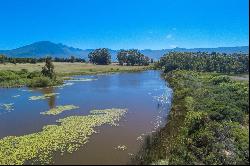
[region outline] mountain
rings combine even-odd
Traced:
[[[152,50],[148,49],[142,50],[140,50],[143,54],[148,56],[156,60],[160,58],[163,55],[171,51],[180,52],[209,52],[207,53],[215,52],[231,54],[234,53],[241,53],[248,54],[249,52],[249,46],[238,46],[236,47],[226,47],[208,48],[193,48],[189,49],[185,48],[181,48],[177,47],[172,49]]]
[[[94,49],[86,49],[84,50],[67,46],[60,43],[58,44],[53,43],[49,41],[41,41],[35,43],[18,48],[10,50],[0,50],[0,54],[3,54],[12,57],[34,57],[38,58],[48,56],[64,58],[72,56],[79,57],[87,59],[88,55]],[[148,56],[153,59],[158,60],[160,57],[168,52],[172,51],[181,52],[210,52],[231,53],[249,53],[249,46],[241,46],[239,47],[229,47],[207,48],[194,48],[190,49],[175,47],[177,48],[171,49],[154,50],[148,49],[140,50],[144,55]],[[118,51],[119,50],[111,50],[112,49],[109,50],[112,56],[112,61],[116,61],[116,55]]]
[[[49,41],[41,41],[35,43],[18,48],[12,50],[8,50],[0,51],[0,53],[4,54],[11,57],[36,57],[38,58],[47,56],[58,57],[68,57],[72,55],[79,56],[80,56],[86,52],[88,53],[90,51],[85,51],[77,48],[69,47],[65,45],[61,44],[56,44]]]

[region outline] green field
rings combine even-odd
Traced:
[[[144,70],[149,67],[143,66],[120,66],[115,64],[107,65],[97,65],[86,63],[70,63],[58,62],[54,62],[55,70],[56,73],[60,75],[68,75],[87,74],[93,74],[111,72],[120,72],[139,71]],[[28,63],[22,64],[14,64],[8,63],[6,64],[0,64],[0,71],[3,70],[8,70],[19,71],[22,69],[26,69],[30,72],[35,71],[41,71],[43,66],[46,64],[44,63],[40,63],[32,64]]]

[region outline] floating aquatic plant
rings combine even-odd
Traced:
[[[124,145],[118,145],[116,149],[121,150],[123,151],[127,149],[128,148]]]
[[[137,137],[137,141],[143,141],[143,137],[142,136],[138,136],[140,137]]]
[[[125,115],[126,111],[125,109],[107,109],[105,110],[95,110],[91,111],[92,114],[85,116],[72,116],[56,121],[60,124],[54,125],[49,125],[45,126],[41,132],[26,135],[22,136],[10,136],[0,139],[0,164],[3,165],[23,164],[32,163],[48,164],[52,162],[52,157],[54,152],[61,152],[62,154],[66,152],[72,153],[78,149],[87,142],[90,136],[95,132],[94,128],[101,125],[106,124],[114,125]]]
[[[128,153],[129,156],[134,156],[134,154],[132,153]]]
[[[77,109],[80,108],[78,106],[70,105],[67,105],[63,106],[58,106],[55,108],[50,109],[50,110],[45,112],[41,112],[41,114],[46,115],[56,115],[61,113],[65,111]]]
[[[33,96],[29,97],[29,100],[40,100],[50,98],[52,96],[54,96],[60,93],[49,93],[41,96]]]
[[[11,96],[14,98],[20,97],[20,95],[13,95],[15,96]]]
[[[2,109],[9,112],[10,111],[14,110],[14,106],[13,108],[14,103],[11,103],[7,104],[0,104],[0,109]]]

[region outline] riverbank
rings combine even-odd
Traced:
[[[150,68],[150,66],[120,66],[116,64],[106,65],[97,65],[86,63],[72,63],[54,62],[55,71],[58,79],[58,83],[56,82],[52,82],[48,84],[52,86],[57,84],[61,82],[66,78],[63,77],[68,76],[80,75],[97,74],[105,73],[124,72],[134,72],[146,70]],[[44,63],[40,63],[32,64],[28,63],[24,64],[15,64],[8,63],[4,64],[0,64],[0,75],[2,79],[0,79],[0,87],[15,87],[26,86],[30,84],[34,85],[37,80],[33,80],[34,75],[37,76],[38,74],[42,69],[42,67],[46,64]],[[8,72],[8,70],[12,71],[14,72]]]
[[[234,80],[230,77],[216,74],[187,71],[175,71],[165,74],[165,77],[173,89],[174,93],[174,99],[171,111],[168,117],[166,126],[151,137],[146,140],[142,149],[136,158],[137,164],[224,164],[249,164],[249,115],[249,97],[248,99],[249,90],[247,81],[240,81]]]

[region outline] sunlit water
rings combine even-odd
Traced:
[[[90,110],[97,109],[120,108],[127,108],[128,112],[125,117],[121,119],[118,126],[112,126],[106,125],[96,128],[98,132],[90,137],[89,142],[80,149],[74,153],[61,155],[55,154],[54,159],[54,164],[128,164],[132,156],[137,153],[143,142],[140,138],[145,138],[145,136],[154,132],[166,123],[165,119],[170,108],[172,92],[168,85],[160,76],[160,71],[143,71],[145,72],[125,73],[107,74],[88,76],[78,76],[73,78],[88,78],[88,81],[66,81],[65,86],[61,87],[39,89],[17,88],[9,88],[11,89],[0,88],[0,105],[13,103],[13,110],[6,111],[0,106],[0,139],[7,136],[19,136],[41,131],[42,127],[49,124],[54,124],[58,119],[74,115],[88,115]],[[39,113],[59,105],[68,105],[71,104],[81,107],[78,109],[64,112],[56,116],[44,116]],[[29,97],[42,95],[48,93],[58,93],[60,94],[45,100],[37,100],[35,101],[29,100]],[[118,145],[124,145],[128,148],[125,151],[116,149]]]

